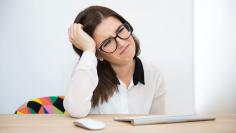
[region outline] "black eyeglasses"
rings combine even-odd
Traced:
[[[99,50],[100,50],[107,53],[111,53],[115,52],[118,46],[117,40],[116,39],[117,37],[123,40],[127,40],[131,35],[132,34],[132,30],[129,24],[127,22],[123,24],[118,27],[115,33],[116,33],[116,36],[114,37],[110,37],[103,41],[98,49]]]

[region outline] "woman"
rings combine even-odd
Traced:
[[[73,45],[74,51],[81,57],[74,69],[70,83],[63,103],[66,110],[72,117],[84,117],[88,114],[165,114],[165,92],[163,84],[163,81],[158,68],[142,61],[138,57],[140,50],[139,42],[132,33],[134,28],[121,16],[114,11],[108,8],[100,6],[91,6],[79,13],[74,22],[70,27],[68,32],[70,41]]]

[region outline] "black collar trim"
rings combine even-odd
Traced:
[[[137,85],[138,83],[139,82],[145,85],[144,78],[144,72],[143,65],[141,61],[138,57],[134,57],[135,61],[135,70],[133,76],[133,81],[134,85]]]

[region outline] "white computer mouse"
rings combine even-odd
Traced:
[[[92,130],[103,129],[105,128],[105,123],[101,121],[87,118],[81,118],[83,119],[78,119],[73,122],[75,125],[80,127]]]

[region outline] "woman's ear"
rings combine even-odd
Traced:
[[[104,60],[100,52],[98,51],[96,51],[96,55],[97,59],[100,59],[98,60],[103,61]]]

